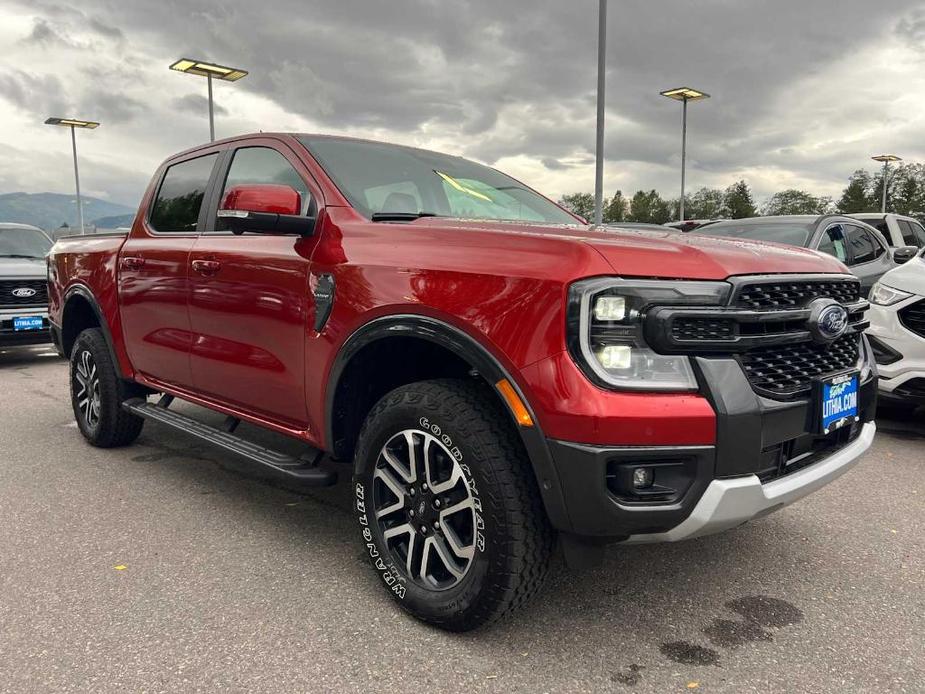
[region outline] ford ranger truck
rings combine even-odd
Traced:
[[[339,137],[291,134],[254,134],[212,143],[170,157],[155,173],[128,234],[59,240],[48,258],[50,312],[55,341],[70,359],[70,395],[80,433],[95,447],[123,446],[137,439],[147,419],[183,432],[306,486],[335,484],[339,468],[348,473],[360,541],[385,589],[410,614],[448,630],[470,630],[513,610],[538,591],[557,542],[569,563],[593,563],[606,544],[676,541],[730,529],[783,507],[831,482],[858,461],[875,436],[876,373],[863,331],[867,323],[858,281],[834,258],[792,247],[664,232],[595,229],[511,177],[461,158],[407,147]],[[290,456],[235,432],[242,421],[301,441],[303,454]],[[209,426],[192,407],[170,408],[177,399],[226,415],[222,426]]]

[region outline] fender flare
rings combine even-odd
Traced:
[[[88,303],[96,317],[105,340],[118,376],[122,379],[127,379],[123,371],[115,350],[111,332],[107,320],[104,315],[98,301],[89,288],[81,284],[76,284],[66,290],[63,298],[61,315],[62,323],[59,327],[63,334],[64,324],[66,320],[68,303],[77,295]]]
[[[333,418],[334,400],[341,377],[350,360],[365,347],[379,340],[399,336],[417,337],[436,344],[454,353],[472,366],[496,393],[496,383],[503,378],[510,383],[528,411],[533,421],[532,428],[518,425],[505,400],[501,398],[523,443],[529,459],[548,515],[555,528],[570,527],[560,483],[546,440],[533,410],[517,382],[491,351],[470,335],[446,322],[426,316],[413,314],[399,314],[371,320],[354,331],[343,344],[337,354],[328,375],[325,394],[325,439],[329,442],[333,441]]]

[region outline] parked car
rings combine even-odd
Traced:
[[[521,606],[542,584],[556,536],[573,565],[598,560],[605,542],[673,542],[733,528],[796,501],[847,471],[868,448],[874,435],[876,377],[863,330],[867,305],[858,282],[837,260],[813,252],[745,241],[676,234],[595,230],[538,193],[495,170],[457,157],[382,143],[313,135],[259,134],[218,141],[171,157],[154,173],[129,236],[62,239],[49,254],[51,310],[56,342],[69,357],[72,406],[80,433],[95,447],[121,446],[133,442],[150,418],[306,485],[333,485],[338,471],[320,458],[324,452],[348,473],[363,549],[386,588],[405,610],[442,628],[465,631]],[[297,459],[257,445],[234,433],[240,420],[301,440],[306,453]],[[168,407],[177,397],[227,415],[219,429]]]
[[[907,247],[922,248],[925,244],[925,228],[916,218],[890,213],[885,214],[879,213],[857,213],[848,216],[862,221],[877,229],[884,237],[891,246],[896,248]]]
[[[925,261],[922,250],[913,260],[885,274],[873,288],[871,295],[870,327],[867,331],[880,374],[879,391],[884,401],[894,406],[912,408],[925,404]]]
[[[0,346],[40,344],[50,341],[47,305],[46,273],[45,256],[52,246],[52,240],[40,229],[31,225],[12,223],[0,223]]]
[[[788,215],[729,220],[712,223],[692,233],[722,237],[768,241],[817,250],[835,257],[847,266],[861,280],[862,292],[865,296],[880,276],[896,266],[897,262],[903,262],[914,256],[915,250],[910,248],[891,250],[885,239],[877,230],[862,222],[840,215]]]

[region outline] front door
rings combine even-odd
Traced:
[[[222,403],[298,428],[306,427],[305,376],[305,345],[308,315],[310,258],[317,239],[286,235],[250,234],[235,235],[224,228],[212,209],[204,233],[197,238],[190,257],[190,319],[194,335],[190,358],[195,390]],[[249,141],[232,152],[220,194],[215,197],[216,207],[234,185],[266,183],[289,185],[300,193],[305,215],[311,200],[310,176],[300,161],[285,146],[270,139]]]
[[[164,172],[146,217],[135,226],[121,249],[117,267],[121,321],[127,351],[134,367],[144,375],[180,387],[191,388],[190,353],[192,335],[187,304],[189,291],[189,256],[198,233],[200,218],[204,216],[203,202],[219,153],[215,152],[170,164]]]

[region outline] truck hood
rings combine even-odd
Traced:
[[[437,228],[453,227],[461,229],[569,240],[595,248],[619,276],[683,279],[721,280],[733,275],[784,273],[851,273],[844,265],[831,256],[806,249],[774,243],[687,234],[670,231],[620,229],[616,231],[601,231],[589,226],[545,226],[519,223],[476,221],[428,218],[425,225]]]
[[[0,256],[0,278],[45,279],[47,272],[45,259],[5,258]]]
[[[880,281],[889,287],[921,296],[925,296],[925,260],[921,257],[916,257],[883,275]]]

